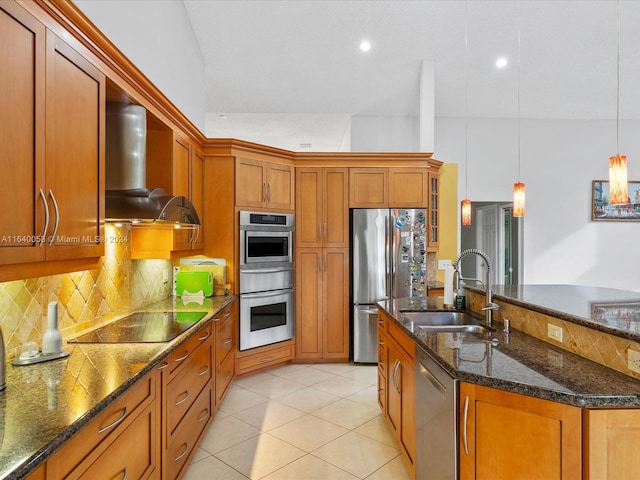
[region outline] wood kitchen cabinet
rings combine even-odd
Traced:
[[[411,168],[359,167],[350,169],[350,196],[349,207],[354,208],[426,208],[428,204],[428,182],[429,168]]]
[[[242,207],[293,210],[294,206],[294,168],[290,165],[248,158],[236,157],[236,205]]]
[[[103,255],[104,186],[105,76],[74,48],[46,28],[18,4],[4,1],[0,8],[0,103],[7,114],[1,119],[0,142],[8,149],[0,160],[0,167],[12,177],[0,194],[0,200],[17,207],[0,214],[0,265],[45,261],[84,259]]]
[[[404,457],[411,468],[415,473],[416,433],[415,408],[416,404],[415,371],[414,363],[415,355],[415,342],[400,329],[386,313],[379,311],[379,383],[378,388],[379,394],[384,396],[379,402],[388,424],[400,446]]]
[[[348,360],[349,352],[349,250],[341,248],[298,248],[296,255],[296,360]]]
[[[215,369],[215,379],[214,383],[215,397],[214,413],[221,404],[235,375],[235,355],[238,345],[237,337],[238,327],[238,302],[236,301],[223,310],[212,320],[215,331],[215,341],[214,356],[212,363]]]
[[[461,383],[459,399],[460,439],[459,448],[461,480],[475,479],[520,478],[547,480],[556,479],[582,479],[582,409],[575,407],[481,386]],[[623,478],[602,476],[592,478]]]
[[[428,183],[429,187],[428,191],[429,199],[427,216],[428,222],[427,251],[432,252],[437,252],[439,247],[439,222],[440,201],[439,192],[439,174],[434,172],[429,172],[428,177]]]
[[[215,402],[212,378],[213,345],[212,326],[211,322],[195,333],[162,362],[158,368],[161,373],[162,397],[162,480],[172,480],[182,477],[202,435],[212,419]]]
[[[124,477],[144,479],[160,479],[160,408],[159,375],[158,371],[153,371],[120,396],[115,399],[112,404],[85,427],[46,462],[46,480],[73,479],[118,478]]]
[[[348,206],[349,184],[349,168],[330,168],[298,167],[296,171],[296,247],[336,247],[349,248],[349,210]]]

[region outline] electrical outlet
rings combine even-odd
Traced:
[[[162,274],[163,276],[163,284],[167,284],[169,280],[169,273],[168,269],[164,269]]]
[[[443,270],[448,267],[452,266],[451,260],[438,260],[438,268],[439,270]]]
[[[550,323],[548,325],[548,337],[561,343],[563,342],[563,331],[562,327],[554,325]]]
[[[628,369],[636,373],[640,373],[640,352],[632,349],[628,349],[627,352],[628,365]]]

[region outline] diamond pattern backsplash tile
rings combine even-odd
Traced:
[[[0,322],[9,360],[15,356],[25,341],[36,341],[40,345],[46,326],[47,307],[49,302],[58,300],[59,325],[63,338],[68,335],[136,309],[145,304],[171,296],[171,282],[164,284],[162,280],[163,270],[168,270],[171,279],[172,265],[170,260],[132,260],[130,252],[130,225],[116,227],[112,225],[105,225],[105,255],[99,269],[23,280],[0,283]]]

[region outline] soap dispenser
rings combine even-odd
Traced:
[[[48,304],[47,329],[43,337],[42,344],[42,354],[47,355],[60,354],[62,351],[62,338],[58,328],[58,301],[53,301]]]

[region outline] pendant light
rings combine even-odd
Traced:
[[[521,160],[520,121],[520,65],[521,49],[520,26],[520,16],[519,1],[517,5],[518,25],[518,38],[517,77],[517,124],[518,146],[518,181],[514,183],[513,194],[513,217],[524,217],[525,211],[525,183],[520,182]]]
[[[468,49],[468,40],[467,17],[467,2],[465,2],[465,196],[468,197],[468,149],[467,142],[468,132],[467,134],[468,126]],[[471,226],[471,201],[467,198],[464,198],[461,203],[461,208],[462,226]]]
[[[629,203],[628,198],[627,164],[626,155],[619,155],[619,120],[620,98],[619,92],[620,90],[620,9],[619,0],[617,0],[617,59],[616,72],[617,76],[616,97],[616,155],[611,157],[609,163],[609,203],[612,205]]]

